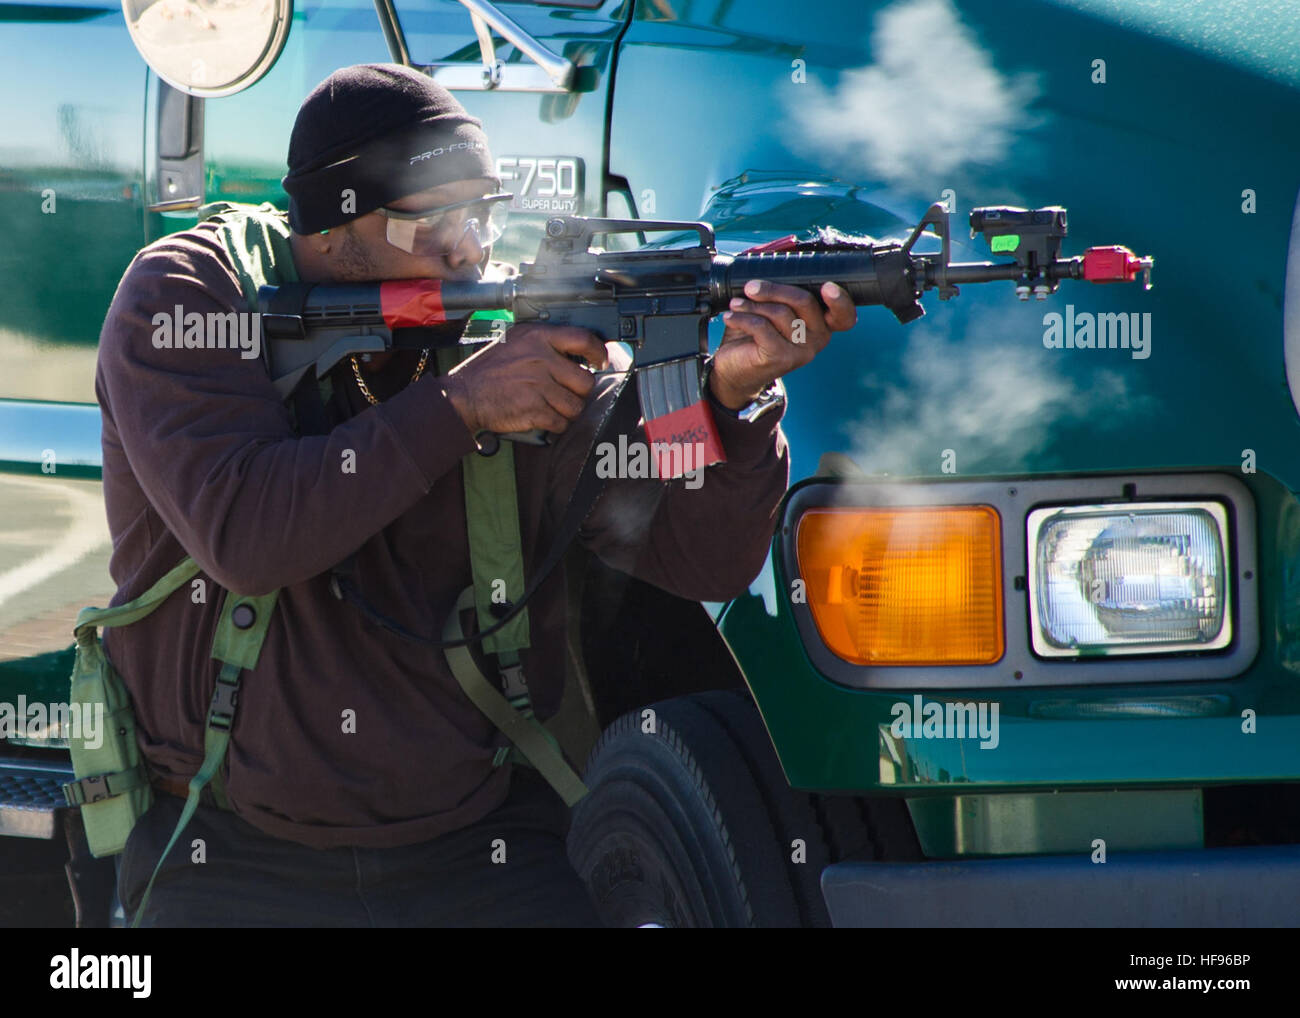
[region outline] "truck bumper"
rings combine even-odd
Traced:
[[[1112,853],[1105,863],[1092,863],[1089,854],[910,863],[841,863],[825,868],[820,882],[835,927],[1286,927],[1300,925],[1300,845],[1182,851]]]

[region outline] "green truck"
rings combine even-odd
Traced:
[[[831,228],[851,236],[904,239],[936,201],[961,225],[976,207],[1069,208],[1067,252],[1116,243],[1155,258],[1154,287],[1063,285],[1057,293],[1018,293],[1011,282],[968,288],[906,326],[879,307],[788,383],[792,480],[765,566],[744,595],[725,605],[685,602],[575,553],[569,562],[571,649],[565,708],[549,723],[593,790],[575,809],[569,856],[611,926],[1291,925],[1300,888],[1300,501],[1300,24],[1279,4],[1234,19],[1232,2],[1092,0],[746,0],[163,0],[0,2],[4,117],[0,133],[0,364],[0,846],[2,922],[120,923],[111,860],[94,860],[60,786],[70,778],[66,702],[75,612],[111,598],[93,376],[97,334],[118,279],[138,247],[191,224],[205,201],[287,202],[280,185],[290,127],[303,96],[340,65],[395,60],[431,73],[484,122],[514,211],[497,258],[531,259],[550,217],[572,215],[708,222],[723,254]],[[953,261],[985,261],[989,251],[953,235]]]

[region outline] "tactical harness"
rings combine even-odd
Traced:
[[[506,441],[491,455],[470,454],[462,460],[466,512],[473,583],[459,597],[437,641],[419,637],[375,612],[348,581],[347,563],[333,576],[332,589],[391,632],[443,650],[450,670],[469,699],[512,743],[497,750],[493,766],[510,762],[535,767],[570,807],[589,791],[565,759],[554,737],[535,717],[518,653],[531,645],[526,602],[561,557],[600,490],[593,470],[584,468],[550,553],[525,589],[513,447]],[[98,858],[120,853],[135,822],[150,806],[154,796],[135,737],[135,722],[127,688],[102,649],[97,627],[129,625],[143,618],[200,571],[197,563],[188,555],[139,597],[111,609],[83,608],[75,622],[76,653],[71,683],[71,700],[86,705],[103,704],[109,736],[96,749],[73,737],[70,746],[76,780],[63,787],[69,805],[80,808],[92,854]],[[138,924],[162,864],[194,814],[206,786],[218,808],[230,809],[221,772],[236,715],[241,676],[257,664],[279,591],[253,597],[225,592],[212,646],[212,655],[221,665],[207,714],[202,765],[190,780],[183,811],[143,894],[133,925]],[[250,308],[256,308],[258,286],[297,282],[286,221],[269,202],[255,208],[219,202],[200,209],[199,221],[213,220],[225,227],[217,233],[231,258]],[[310,398],[290,405],[299,434],[323,424],[323,402],[329,398],[328,377],[317,384],[310,372],[294,394],[309,390]],[[477,641],[495,657],[504,682],[504,694],[482,673],[468,647]],[[505,614],[493,599],[495,581],[502,580],[508,593],[521,592]],[[597,438],[614,424],[615,410],[628,404],[620,388],[598,428]],[[442,374],[454,366],[466,345],[437,350]],[[479,634],[465,637],[460,614],[475,609]]]

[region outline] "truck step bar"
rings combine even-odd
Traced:
[[[0,761],[0,836],[51,839],[61,835],[60,814],[68,808],[61,786],[75,777],[70,763],[25,760],[21,761]]]

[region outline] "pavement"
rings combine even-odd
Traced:
[[[72,643],[71,628],[78,610],[89,604],[106,605],[116,589],[107,571],[111,545],[99,482],[42,475],[0,475],[0,662],[66,648]]]

